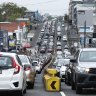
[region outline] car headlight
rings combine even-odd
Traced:
[[[77,71],[81,73],[88,73],[89,72],[89,68],[79,67],[77,67]]]

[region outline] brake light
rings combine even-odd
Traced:
[[[14,74],[18,74],[20,71],[20,66],[16,64],[15,60],[13,59],[15,58],[12,58],[13,64],[12,65],[14,69],[15,67],[14,72]]]

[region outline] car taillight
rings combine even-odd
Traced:
[[[17,64],[16,63],[14,59],[15,58],[12,58],[13,64],[12,65],[14,69],[15,67],[14,72],[14,74],[18,74],[20,71],[20,66]]]
[[[31,70],[31,67],[29,66],[25,66],[24,69],[26,71]]]

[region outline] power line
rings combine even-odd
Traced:
[[[50,3],[58,1],[61,1],[59,0],[49,0],[49,1],[36,3],[26,4],[27,5],[35,5],[44,4],[47,3],[45,4]]]
[[[38,10],[41,11],[64,11],[69,9],[63,9],[61,10]]]

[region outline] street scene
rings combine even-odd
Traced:
[[[22,1],[10,0],[12,1],[6,0],[1,0],[0,3],[0,96],[8,96],[6,95],[13,96],[96,96],[96,0],[54,0],[47,1],[41,0],[40,2],[36,0],[31,1],[29,0]],[[61,6],[58,10],[57,6]],[[31,10],[35,8],[37,10]]]

